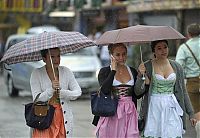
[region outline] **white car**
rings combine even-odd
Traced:
[[[38,26],[32,27],[27,30],[26,34],[37,34],[42,33],[46,31],[47,32],[56,32],[61,31],[55,26],[49,25],[45,25],[43,26]]]
[[[97,76],[98,72],[101,67],[101,63],[94,50],[96,48],[94,47],[88,47],[90,48],[85,48],[80,50],[75,53],[68,54],[64,55],[61,55],[61,64],[59,65],[65,66],[71,69],[74,74],[76,79],[82,89],[83,93],[89,93],[98,89],[99,85],[98,86]],[[30,77],[32,72],[34,68],[42,67],[45,63],[41,60],[42,61],[34,62],[25,62],[9,65],[4,65],[4,75],[5,83],[6,83],[9,96],[14,97],[19,95],[20,90],[23,90],[30,91]],[[11,46],[28,38],[34,35],[32,34],[25,34],[21,35],[17,34],[15,35],[11,35],[7,40],[5,47],[5,51]]]

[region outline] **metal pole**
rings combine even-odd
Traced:
[[[143,59],[141,45],[140,47],[140,55],[141,63],[143,63]],[[143,73],[142,76],[142,80],[145,80],[145,77]]]

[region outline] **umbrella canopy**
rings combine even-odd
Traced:
[[[41,50],[53,48],[58,47],[60,50],[61,54],[75,52],[80,49],[83,48],[96,45],[94,42],[82,34],[78,32],[67,32],[62,31],[58,32],[44,32],[40,34],[36,35],[25,40],[10,47],[5,53],[2,59],[1,58],[1,62],[5,62],[7,64],[12,64],[21,62],[36,61],[43,59],[40,53]]]
[[[135,25],[137,26],[126,27],[126,28],[109,31],[105,32],[98,40],[97,38],[96,44],[100,45],[104,45],[118,43],[144,43],[153,41],[157,40],[161,40],[166,39],[166,40],[173,39],[184,39],[185,37],[180,33],[173,28],[169,26],[157,26],[139,25]]]

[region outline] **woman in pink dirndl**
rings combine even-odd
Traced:
[[[138,116],[136,106],[137,108],[137,98],[140,98],[141,96],[136,97],[135,93],[134,92],[134,85],[136,80],[137,72],[135,69],[126,65],[127,53],[127,49],[125,45],[121,43],[117,44],[112,44],[108,46],[109,53],[111,57],[111,62],[110,66],[105,67],[101,68],[101,69],[98,75],[98,79],[99,83],[102,87],[101,86],[101,91],[105,94],[107,94],[111,92],[115,94],[113,95],[118,97],[118,104],[117,111],[115,115],[110,117],[104,117],[94,116],[93,124],[97,126],[95,130],[95,132],[98,138],[139,138],[138,121]]]

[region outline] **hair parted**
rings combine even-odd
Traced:
[[[113,52],[116,47],[120,47],[121,46],[125,48],[127,52],[127,48],[125,44],[123,43],[117,43],[115,44],[109,44],[108,46],[108,50],[110,55],[114,53]]]

